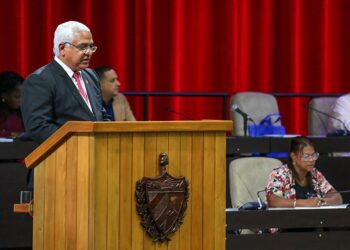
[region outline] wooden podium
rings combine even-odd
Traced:
[[[33,220],[33,250],[50,249],[133,249],[182,249],[225,249],[226,166],[226,131],[233,129],[231,121],[177,121],[171,122],[70,122],[66,124],[28,156],[25,160],[27,168],[35,168]],[[158,155],[162,152],[168,153],[169,159],[168,173],[175,177],[184,176],[189,182],[189,200],[183,223],[178,231],[170,236],[171,241],[161,243],[152,241],[140,224],[140,218],[136,210],[135,190],[137,181],[145,177],[155,177],[159,175]]]

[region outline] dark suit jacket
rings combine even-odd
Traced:
[[[81,72],[83,77],[93,112],[90,111],[73,82],[61,66],[53,59],[51,63],[39,69],[30,75],[25,81],[22,88],[21,102],[22,114],[25,127],[31,138],[37,142],[41,143],[57,130],[61,126],[68,121],[102,121],[102,101],[99,82],[92,71],[88,69]]]

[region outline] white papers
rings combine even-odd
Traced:
[[[273,134],[266,134],[262,136],[265,137],[279,137],[283,138],[284,136],[285,135]]]
[[[286,134],[282,137],[287,138],[293,138],[301,135],[299,134]]]
[[[15,141],[11,138],[0,138],[0,142],[12,142]]]
[[[226,208],[226,212],[232,212],[239,211],[239,209],[237,208]]]
[[[296,137],[301,135],[295,134],[287,134],[283,135],[273,134],[267,134],[262,136],[267,137],[276,137],[287,138],[291,138]]]
[[[348,207],[350,205],[348,204],[341,204],[339,205],[328,205],[317,207],[295,207],[295,209],[343,209]]]
[[[266,210],[288,210],[295,209],[299,210],[316,209],[344,209],[349,207],[350,205],[350,204],[346,203],[347,204],[333,205],[328,205],[317,207],[303,207],[287,208],[269,208]]]

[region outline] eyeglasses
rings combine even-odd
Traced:
[[[92,53],[96,52],[97,48],[97,46],[96,46],[92,44],[92,45],[81,44],[75,45],[71,43],[67,42],[63,43],[66,44],[67,44],[74,47],[84,53],[88,53],[90,50]]]
[[[318,159],[319,158],[319,154],[320,153],[316,152],[312,154],[307,154],[303,153],[301,156],[302,160],[307,161],[314,161]]]

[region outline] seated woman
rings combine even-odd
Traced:
[[[24,127],[21,115],[20,105],[21,101],[21,87],[24,80],[21,76],[16,73],[9,71],[0,73],[0,95],[1,99],[0,106],[0,137],[12,137],[24,132]]]
[[[315,207],[323,205],[337,205],[342,203],[342,197],[325,178],[322,173],[315,168],[316,161],[320,155],[315,150],[312,142],[307,138],[303,136],[292,138],[288,165],[284,165],[276,168],[270,173],[268,183],[266,189],[266,197],[268,207],[277,207],[281,208],[288,207],[299,207],[304,206],[311,207]]]

